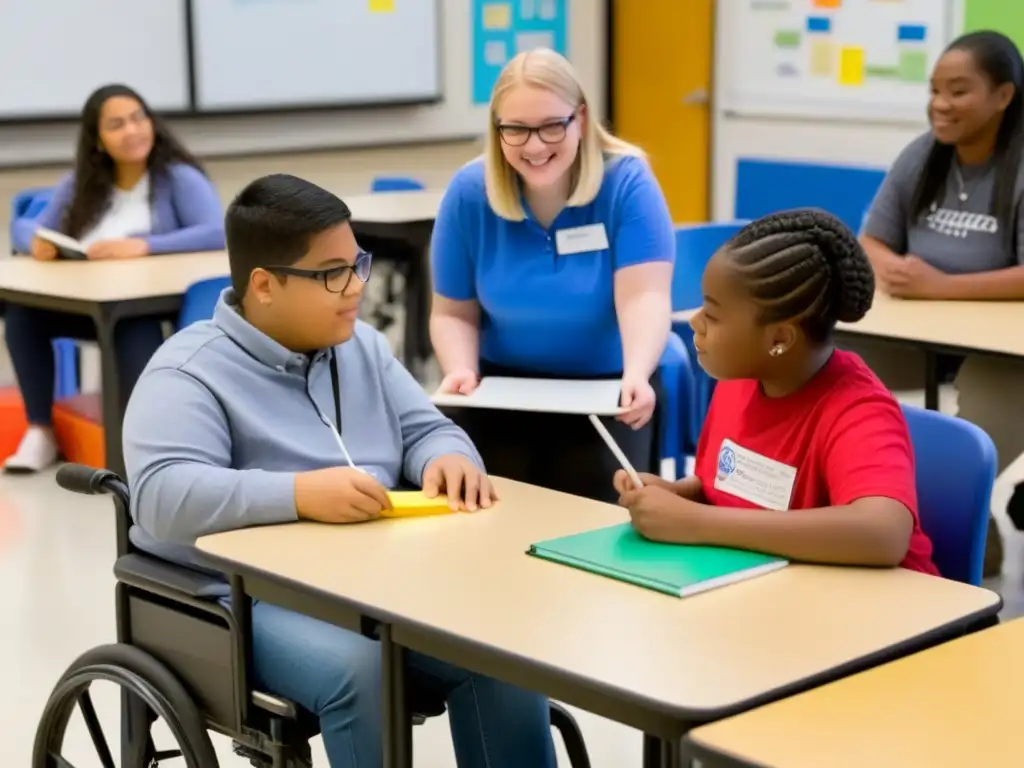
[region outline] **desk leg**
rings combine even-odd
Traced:
[[[938,354],[930,349],[925,349],[925,409],[939,411],[939,386],[938,363]]]
[[[643,754],[643,768],[681,768],[691,765],[683,760],[680,741],[668,741],[644,733]]]
[[[404,649],[394,643],[391,637],[391,627],[385,623],[379,626],[379,634],[382,658],[382,681],[383,687],[382,698],[383,716],[382,720],[383,760],[383,768],[412,768],[411,720],[405,698],[405,668]]]
[[[114,339],[114,330],[116,319],[105,313],[95,318],[97,339],[101,358],[102,399],[101,403],[105,445],[106,468],[125,478],[125,468],[123,459],[121,430],[125,406],[120,389],[119,365]]]

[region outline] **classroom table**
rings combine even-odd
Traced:
[[[431,354],[428,327],[431,289],[429,277],[428,251],[433,226],[444,190],[412,190],[345,196],[344,200],[352,212],[352,223],[357,236],[361,233],[380,238],[404,241],[415,250],[416,257],[407,263],[397,265],[405,278],[405,322],[403,332],[403,361],[415,374]]]
[[[1024,765],[1024,747],[1019,736],[1024,707],[1024,665],[1020,658],[1024,645],[1024,618],[966,636],[813,690],[692,731],[686,739],[687,750],[706,768],[845,768],[961,768],[965,766],[1008,768]]]
[[[103,426],[105,434],[107,468],[124,475],[121,441],[121,425],[129,393],[121,391],[118,380],[118,361],[113,342],[115,325],[123,319],[145,316],[172,316],[180,307],[184,292],[195,281],[228,274],[227,254],[218,252],[150,256],[138,259],[93,261],[40,261],[27,257],[0,258],[0,300],[37,308],[88,316],[94,320],[101,360]]]
[[[196,545],[206,565],[242,579],[246,594],[354,630],[372,630],[381,638],[385,664],[384,743],[388,766],[409,766],[408,721],[403,702],[401,653],[407,648],[532,689],[645,732],[645,765],[680,766],[680,738],[689,729],[836,679],[959,635],[997,614],[1002,598],[990,591],[901,569],[836,568],[795,565],[732,586],[680,599],[527,556],[526,549],[537,541],[628,521],[628,514],[618,507],[495,477],[501,501],[492,510],[426,518],[387,520],[358,525],[329,526],[306,522],[251,528],[201,537]]]
[[[921,349],[925,353],[926,367],[924,377],[926,409],[937,410],[939,385],[937,361],[939,354],[965,355],[975,353],[1024,358],[1024,335],[1018,331],[1024,326],[1024,302],[985,302],[906,300],[894,298],[880,292],[875,296],[872,308],[862,320],[856,323],[839,323],[836,330],[840,337],[869,337],[884,341],[907,344]],[[696,310],[691,309],[673,313],[673,322],[687,322]]]

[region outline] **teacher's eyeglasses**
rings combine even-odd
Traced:
[[[528,126],[516,124],[510,124],[496,123],[496,127],[502,140],[506,145],[516,147],[525,145],[529,141],[531,134],[536,134],[541,141],[546,144],[556,144],[565,139],[569,125],[577,118],[575,113],[567,117],[545,123],[539,126]]]

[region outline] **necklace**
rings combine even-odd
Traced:
[[[954,161],[953,168],[958,184],[959,189],[958,198],[962,203],[967,201],[970,195],[958,163]]]

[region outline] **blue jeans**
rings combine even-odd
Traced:
[[[382,764],[381,699],[381,655],[379,643],[355,633],[264,602],[254,601],[252,610],[253,658],[257,686],[266,691],[290,699],[318,716],[331,768],[377,768]],[[555,768],[556,762],[550,729],[549,706],[546,697],[450,665],[414,652],[406,652],[408,684],[438,692],[446,701],[458,768]]]
[[[55,379],[55,364],[52,340],[65,337],[81,340],[96,340],[96,330],[92,319],[86,316],[39,309],[8,303],[4,313],[5,338],[25,406],[29,423],[38,426],[50,426],[54,399]],[[164,341],[160,318],[139,317],[120,320],[114,328],[115,348],[119,363],[120,392],[127,398],[152,355]]]

